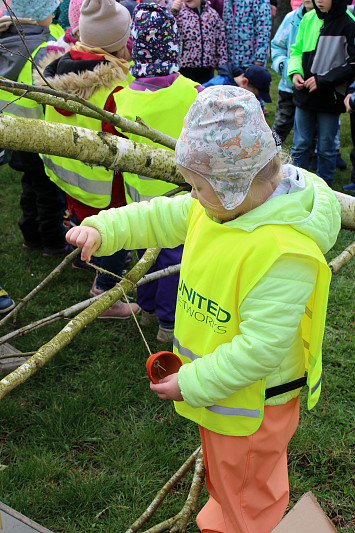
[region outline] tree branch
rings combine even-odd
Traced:
[[[83,311],[68,323],[56,336],[43,346],[29,359],[22,365],[13,372],[0,381],[0,399],[2,398],[13,389],[25,381],[46,363],[59,351],[71,341],[82,328],[91,322],[107,309],[124,296],[130,290],[155,262],[161,248],[152,248],[147,250],[139,262],[135,265],[121,282],[108,291],[102,294],[100,298]]]
[[[130,133],[148,138],[157,143],[174,150],[176,143],[175,139],[155,129],[150,127],[137,117],[138,122],[134,122],[115,114],[104,110],[78,96],[55,90],[51,88],[35,86],[12,81],[0,76],[0,88],[18,96],[24,95],[24,91],[26,91],[26,98],[37,102],[44,105],[49,105],[75,113],[106,122],[118,128],[125,133]]]
[[[334,274],[338,271],[350,261],[355,254],[355,241],[354,241],[338,256],[331,261],[328,265]]]

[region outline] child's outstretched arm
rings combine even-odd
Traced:
[[[91,256],[101,245],[102,240],[99,232],[96,228],[84,226],[79,226],[72,228],[67,232],[66,237],[67,242],[81,249],[81,257],[82,261],[89,261],[91,258]]]

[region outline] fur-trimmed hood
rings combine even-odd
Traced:
[[[83,98],[87,100],[97,91],[102,88],[109,89],[113,89],[121,84],[127,79],[127,75],[119,65],[102,59],[96,59],[94,55],[92,60],[82,59],[76,60],[72,59],[69,51],[67,53],[59,57],[55,54],[48,54],[41,63],[40,67],[44,70],[44,75],[54,89]],[[40,85],[44,85],[43,81],[38,74],[34,83]]]

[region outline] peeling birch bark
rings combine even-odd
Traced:
[[[170,183],[179,184],[185,183],[184,178],[177,168],[172,151],[147,145],[143,143],[138,143],[106,133],[94,131],[93,130],[39,120],[5,116],[0,116],[0,147],[12,150],[18,150],[43,154],[56,155],[79,160],[90,165],[99,166],[118,171],[124,171],[140,174],[155,179],[159,179]]]
[[[68,322],[62,330],[46,344],[41,347],[36,353],[22,365],[13,372],[0,381],[0,399],[26,380],[49,361],[53,356],[70,342],[82,328],[91,322],[107,309],[124,296],[130,290],[155,262],[161,248],[152,248],[147,250],[139,262],[132,268],[127,276],[118,284],[108,291],[102,294],[100,298],[74,318]]]
[[[341,206],[341,222],[343,228],[351,229],[355,229],[355,197],[335,191],[334,193]]]

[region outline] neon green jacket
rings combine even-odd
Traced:
[[[211,405],[222,398],[227,398],[233,392],[266,377],[266,389],[300,378],[304,372],[304,360],[290,356],[293,342],[299,330],[299,324],[315,282],[317,271],[315,264],[296,256],[291,258],[286,255],[279,258],[247,295],[238,310],[241,318],[240,332],[232,341],[220,345],[208,356],[183,366],[179,372],[179,384],[185,401],[192,407],[201,407]],[[187,231],[187,219],[189,210],[194,208],[195,202],[189,195],[183,195],[172,199],[159,198],[115,210],[104,211],[97,216],[85,219],[82,224],[95,227],[101,232],[102,244],[96,255],[109,255],[122,248],[130,249],[155,246],[174,247],[185,242]],[[335,243],[340,227],[340,206],[333,193],[322,179],[305,172],[305,189],[294,193],[275,197],[253,210],[224,225],[250,232],[263,225],[287,225],[315,241],[322,253],[326,253]],[[272,405],[285,403],[299,393],[295,390],[269,399],[265,404]],[[200,265],[202,277],[205,268],[213,267],[213,250],[211,250],[209,265]],[[289,173],[295,172],[293,167],[288,166],[283,169]],[[232,370],[230,365],[231,357],[234,362]],[[209,381],[207,391],[203,384]],[[216,232],[220,224],[216,221]]]

